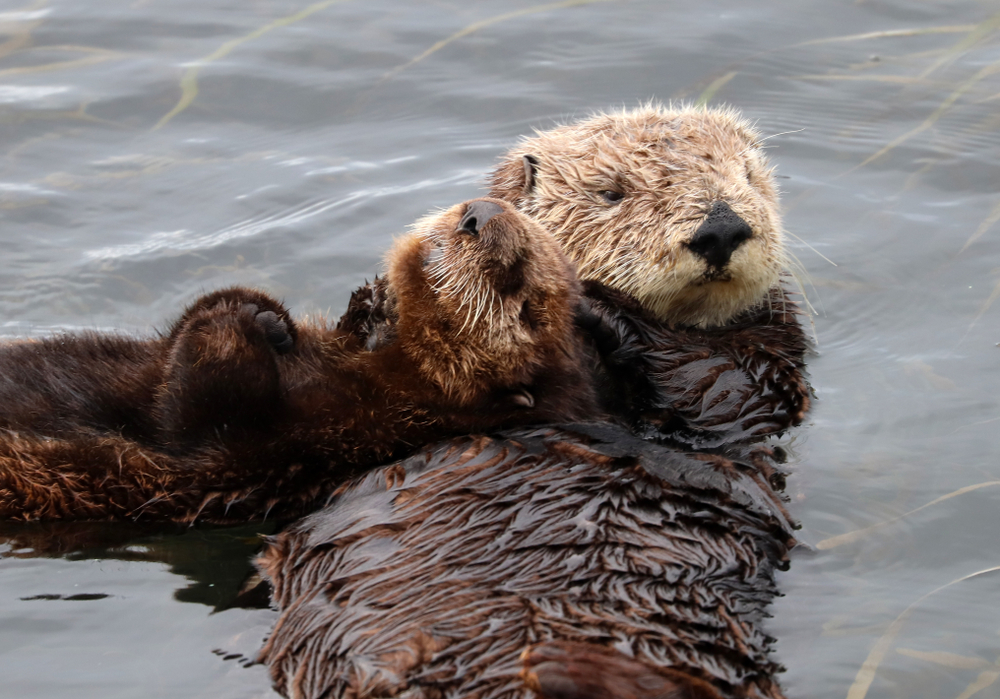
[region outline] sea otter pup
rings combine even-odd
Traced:
[[[384,291],[382,340],[370,350],[347,329],[295,323],[281,305],[261,292],[238,288],[212,293],[194,303],[164,338],[145,340],[89,334],[12,344],[0,356],[0,510],[0,517],[24,519],[168,519],[178,521],[242,522],[267,515],[286,519],[306,513],[348,476],[447,435],[531,422],[586,418],[595,414],[587,357],[574,325],[580,290],[571,265],[550,235],[504,202],[480,198],[423,219],[389,251]]]
[[[781,500],[780,453],[752,444],[801,422],[810,402],[803,370],[807,342],[778,277],[784,260],[776,191],[755,131],[731,111],[647,108],[599,116],[529,138],[505,156],[492,177],[492,195],[509,201],[557,236],[585,279],[586,324],[604,360],[596,375],[602,407],[631,431],[609,423],[457,439],[375,473],[345,489],[337,502],[275,538],[259,560],[282,616],[261,654],[280,692],[295,699],[374,696],[497,698],[529,697],[532,690],[546,699],[630,699],[634,697],[780,697],[768,638],[758,626],[776,592],[773,574],[795,542]],[[378,335],[377,313],[366,332]]]

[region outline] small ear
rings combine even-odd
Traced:
[[[524,176],[522,190],[525,195],[530,194],[533,190],[535,182],[535,174],[537,169],[538,161],[536,157],[529,154],[522,157]]]
[[[517,206],[521,200],[532,192],[536,183],[537,167],[539,163],[538,159],[532,155],[525,155],[520,158],[509,156],[502,161],[493,172],[490,179],[490,196],[507,201]]]

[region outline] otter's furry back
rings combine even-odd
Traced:
[[[635,439],[619,428],[604,425],[516,431],[499,438],[460,439],[363,477],[326,508],[275,538],[258,563],[271,582],[281,616],[261,655],[281,693],[294,698],[407,696],[413,699],[452,696],[468,699],[527,698],[519,657],[530,644],[547,641],[588,643],[613,648],[654,668],[668,668],[711,683],[726,697],[781,697],[768,651],[770,640],[758,626],[776,592],[773,577],[794,540],[780,500],[768,481],[774,473],[765,450],[758,449],[739,459],[670,450]]]

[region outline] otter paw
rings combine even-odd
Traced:
[[[247,304],[244,308],[254,315],[254,321],[263,332],[267,341],[278,355],[289,353],[294,348],[294,340],[289,331],[288,324],[273,311],[258,312],[256,304]]]

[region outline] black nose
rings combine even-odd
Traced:
[[[458,229],[469,233],[477,236],[479,232],[491,218],[504,211],[503,207],[493,202],[477,200],[470,203],[467,207],[466,212],[461,221]]]
[[[713,204],[711,211],[687,245],[695,253],[705,259],[709,266],[721,269],[728,263],[733,253],[741,244],[752,236],[752,228],[723,201],[718,201]]]

